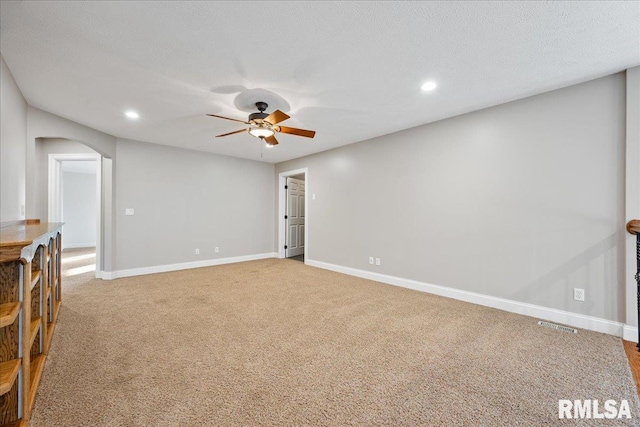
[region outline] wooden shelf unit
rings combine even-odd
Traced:
[[[29,401],[34,402],[37,390],[42,373],[44,368],[44,364],[46,356],[45,354],[40,354],[40,355],[33,357],[31,361],[30,386],[30,392]]]
[[[40,327],[42,323],[42,319],[39,317],[36,318],[31,320],[30,325],[30,343],[29,347],[31,348],[33,346],[34,342],[37,337]]]
[[[4,362],[0,363],[0,395],[3,395],[9,392],[13,386],[14,382],[18,375],[20,369],[21,359],[14,359]]]
[[[18,301],[14,301],[0,304],[0,328],[13,324],[19,313],[22,304]]]
[[[41,271],[32,271],[32,277],[30,289],[32,290],[38,283],[40,280],[42,275]]]
[[[0,426],[27,427],[60,308],[61,300],[61,231],[62,223],[42,223],[38,220],[26,220],[0,224],[0,344],[0,421]]]

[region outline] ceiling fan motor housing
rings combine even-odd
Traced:
[[[259,123],[270,114],[265,113],[264,111],[268,108],[268,104],[265,102],[256,102],[255,105],[259,112],[250,114],[248,118],[249,123],[250,122],[254,121],[259,120],[258,124]]]
[[[262,120],[266,118],[269,114],[262,112],[256,112],[258,113],[253,113],[248,116],[248,118],[250,122],[253,120]]]
[[[275,132],[279,132],[311,138],[315,137],[315,131],[286,127],[282,127],[277,124],[291,117],[279,110],[277,110],[269,114],[264,112],[268,107],[267,102],[256,102],[255,106],[260,111],[249,114],[247,121],[240,120],[212,114],[207,114],[211,116],[243,123],[253,126],[248,129],[243,129],[221,135],[217,135],[217,137],[227,136],[247,131],[250,135],[261,139],[271,146],[275,146],[279,143],[274,136]],[[265,121],[267,117],[271,121]]]

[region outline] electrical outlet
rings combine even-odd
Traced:
[[[199,255],[200,253],[199,249],[197,247],[195,250],[195,255]]]
[[[216,246],[214,249],[214,251],[215,253],[219,253],[219,247]]]
[[[581,301],[585,301],[585,293],[584,289],[576,288],[574,288],[574,300]]]
[[[129,216],[133,216],[134,214],[134,209],[132,208],[126,208],[125,211],[125,215]]]
[[[374,264],[374,259],[373,257],[369,257],[369,264],[372,265]]]
[[[376,258],[375,262],[376,266],[380,266],[381,265],[381,261],[380,258]]]

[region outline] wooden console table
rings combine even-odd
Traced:
[[[61,230],[63,223],[42,223],[38,220],[25,220],[0,224],[0,426],[27,426],[46,357],[54,330],[61,302]]]

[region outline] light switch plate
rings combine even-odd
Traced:
[[[125,211],[125,215],[129,216],[133,216],[134,214],[134,209],[132,208],[126,208]]]

